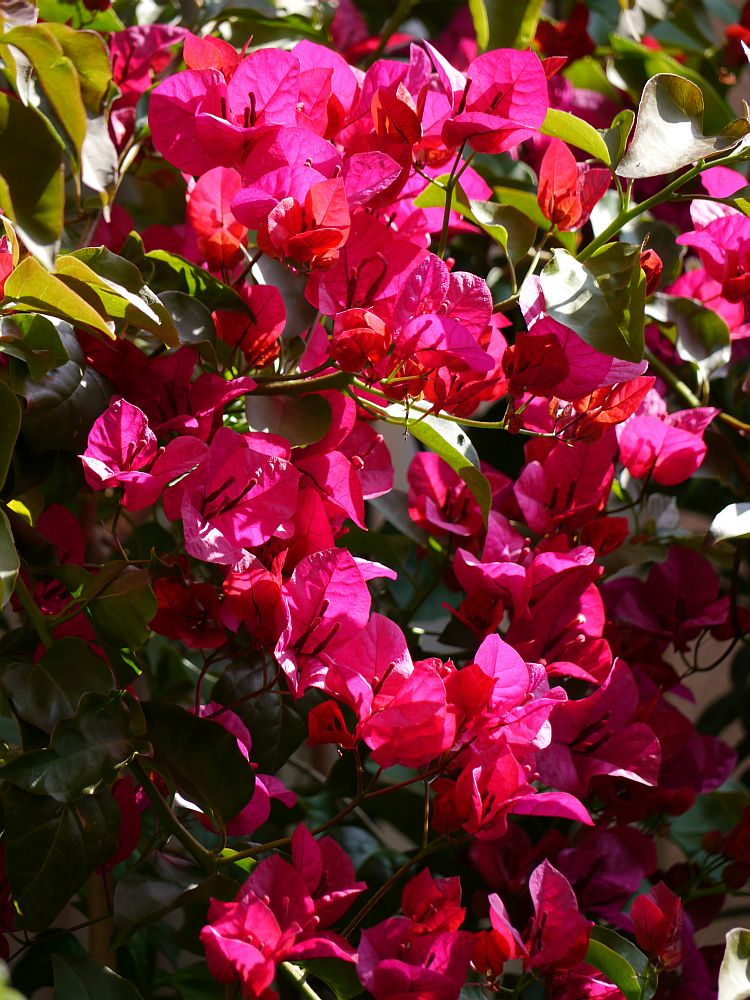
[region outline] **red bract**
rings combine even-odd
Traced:
[[[647,893],[637,896],[632,905],[630,914],[634,924],[636,940],[648,955],[654,957],[664,969],[671,969],[681,964],[683,953],[682,945],[684,917],[681,900],[663,882],[659,882]]]
[[[536,41],[545,56],[564,56],[568,62],[583,58],[595,51],[595,44],[587,31],[589,12],[584,2],[576,2],[567,19],[554,22],[544,19],[539,22],[536,34]]]
[[[563,231],[579,229],[588,221],[592,210],[607,190],[611,182],[611,173],[605,168],[590,167],[586,164],[578,164],[567,146],[559,140],[552,139],[543,157],[539,174],[539,204],[543,214],[554,226]]]

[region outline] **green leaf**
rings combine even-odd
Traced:
[[[251,430],[278,434],[288,440],[292,446],[308,445],[321,440],[329,430],[331,422],[331,407],[322,395],[315,393],[309,393],[302,396],[275,396],[252,395],[246,401],[245,407],[248,423]]]
[[[719,974],[718,993],[718,1000],[745,1000],[750,994],[750,930],[735,927],[726,934],[726,947]]]
[[[262,663],[250,661],[231,663],[218,679],[212,691],[212,698],[222,704],[230,707],[238,714],[253,736],[253,760],[261,772],[274,774],[284,765],[307,737],[307,715],[319,698],[318,692],[310,691],[295,702],[276,691],[259,693],[268,683]]]
[[[33,380],[39,380],[52,369],[59,367],[69,360],[69,356],[52,321],[46,317],[36,313],[17,313],[17,314],[0,318],[0,351],[24,363],[28,369],[28,373]],[[15,383],[18,376],[15,374],[17,367],[11,364],[11,382]]]
[[[111,672],[105,661],[95,654],[83,639],[67,636],[55,642],[37,663],[12,661],[3,667],[0,676],[0,688],[12,704],[13,710],[20,718],[49,734],[58,722],[75,716],[82,698],[88,692],[106,693],[112,690],[113,680]]]
[[[360,982],[354,964],[340,960],[322,958],[324,959],[309,959],[305,961],[295,961],[295,965],[304,970],[310,975],[324,982],[334,993],[336,1000],[350,1000],[364,993],[364,989]]]
[[[199,299],[179,291],[166,291],[160,293],[158,297],[161,303],[168,314],[177,331],[180,344],[193,345],[207,342],[214,345],[216,341],[216,332],[214,322],[210,311]]]
[[[0,489],[4,486],[16,441],[21,426],[21,408],[16,396],[5,382],[0,381]]]
[[[8,94],[0,91],[0,205],[4,214],[12,220],[27,247],[42,260],[47,267],[51,267],[62,234],[64,199],[63,146],[47,121],[35,108],[25,106]],[[26,262],[22,262],[6,281],[5,297],[14,294],[7,286],[16,287],[13,278]]]
[[[180,291],[197,298],[211,311],[218,309],[234,309],[246,312],[246,307],[235,291],[205,270],[177,255],[163,250],[154,250],[145,255],[146,261],[151,262],[153,269],[153,277],[148,278],[151,287],[157,291]]]
[[[616,167],[620,162],[625,152],[628,140],[635,118],[635,113],[629,109],[625,109],[615,116],[609,129],[603,130],[600,133],[609,153],[609,162],[612,167]]]
[[[488,48],[490,35],[490,28],[488,16],[487,5],[484,0],[467,0],[475,31],[478,48],[482,52]]]
[[[9,521],[4,511],[0,509],[0,608],[5,607],[15,590],[16,582],[20,566],[19,559]]]
[[[43,25],[47,32],[53,35],[61,47],[64,54],[73,64],[77,72],[81,96],[87,111],[93,116],[101,115],[107,98],[112,77],[110,62],[106,45],[102,37],[97,32],[88,30],[77,30],[67,24],[47,22]]]
[[[535,35],[543,6],[543,0],[513,0],[512,4],[504,0],[473,0],[469,5],[471,10],[480,50],[504,48],[524,49],[529,47]]]
[[[205,872],[193,864],[176,864],[156,853],[147,862],[130,869],[117,883],[114,895],[114,925],[112,947],[118,947],[139,929],[192,902],[206,902],[209,897],[231,900],[237,893],[237,882],[225,876],[215,875],[206,878]]]
[[[661,73],[649,80],[644,88],[639,107],[633,138],[627,151],[617,167],[618,175],[629,178],[640,178],[657,176],[674,171],[717,153],[732,150],[750,130],[750,123],[744,118],[738,118],[729,123],[719,134],[711,136],[703,134],[704,97],[700,87],[683,77],[668,73]]]
[[[115,646],[136,649],[142,646],[150,635],[148,624],[157,612],[158,605],[150,584],[147,570],[128,567],[107,585],[88,606],[88,611],[97,634],[102,640]]]
[[[100,301],[107,316],[124,319],[128,324],[151,332],[170,346],[177,346],[179,342],[178,332],[167,310],[158,298],[145,284],[138,267],[102,246],[98,248],[87,248],[58,257],[55,265],[56,271],[70,287],[79,290],[81,285],[91,288]]]
[[[29,794],[13,787],[4,792],[4,841],[6,848],[6,870],[12,893],[26,927],[34,931],[46,928],[93,871],[107,860],[117,850],[120,812],[110,790],[87,796],[68,806],[51,798]]]
[[[712,544],[729,539],[750,537],[750,502],[732,503],[725,507],[713,518],[708,531],[708,538]]]
[[[459,476],[466,484],[479,504],[483,517],[486,523],[492,502],[492,492],[489,484],[479,467],[479,458],[466,430],[458,424],[435,416],[429,416],[410,421],[406,410],[399,404],[392,404],[388,409],[389,414],[403,418],[406,429],[423,444],[442,458]]]
[[[16,387],[19,394],[25,397],[27,405],[23,415],[21,433],[28,445],[35,451],[46,452],[58,449],[80,453],[85,449],[88,434],[95,419],[106,409],[112,390],[102,375],[88,366],[80,344],[72,332],[61,330],[60,339],[69,356],[69,361],[45,374],[42,379],[26,378]]]
[[[49,747],[24,753],[0,768],[0,778],[27,791],[69,803],[81,798],[95,786],[114,781],[117,768],[126,762],[136,750],[144,746],[145,721],[138,701],[126,692],[97,693],[91,692],[82,696],[74,718],[60,720],[53,729]]]
[[[63,47],[53,32],[44,23],[31,26],[18,26],[0,37],[0,52],[7,52],[8,44],[23,52],[30,62],[48,101],[69,138],[78,161],[86,130],[86,110],[83,103],[79,78],[75,65],[65,53]]]
[[[588,344],[604,354],[630,361],[640,361],[644,347],[645,279],[640,268],[640,246],[621,243],[604,245],[584,263],[577,260],[564,249],[554,249],[552,258],[542,270],[540,278],[548,315],[573,330]]]
[[[568,112],[550,108],[541,127],[542,134],[559,139],[588,153],[608,166],[612,163],[610,150],[601,134],[587,122]]]
[[[655,978],[645,954],[627,939],[613,930],[597,926],[592,929],[588,952],[584,960],[603,973],[620,989],[627,1000],[646,1000],[653,995],[652,982]]]
[[[695,299],[657,294],[647,309],[648,315],[659,322],[664,332],[673,343],[679,358],[696,366],[702,378],[706,380],[729,362],[731,354],[731,339],[727,324],[716,312]]]
[[[100,312],[57,276],[50,273],[33,257],[27,257],[12,271],[5,284],[5,297],[12,301],[14,310],[38,312],[66,320],[76,326],[86,326],[114,340],[113,327]],[[2,104],[0,100],[0,115],[2,112]]]
[[[477,224],[502,246],[508,258],[514,263],[525,257],[533,243],[537,232],[537,226],[528,216],[513,206],[500,204],[493,202],[472,199],[469,203],[469,211],[466,216]]]
[[[239,749],[236,738],[217,723],[205,718],[199,718],[179,706],[167,702],[147,701],[142,704],[147,724],[148,737],[152,744],[154,761],[168,771],[181,795],[193,803],[222,826],[241,811],[252,796],[255,783],[254,771]]]
[[[57,954],[53,956],[55,1000],[141,1000],[141,995],[134,985],[116,974],[109,968],[100,964],[88,956],[77,956]]]

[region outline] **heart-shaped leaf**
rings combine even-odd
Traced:
[[[651,78],[645,85],[640,103],[632,142],[617,168],[618,175],[629,178],[642,178],[662,175],[695,163],[699,160],[733,149],[750,130],[750,124],[746,118],[735,119],[716,135],[705,135],[703,131],[704,98],[700,87],[683,77],[668,73],[661,73]]]

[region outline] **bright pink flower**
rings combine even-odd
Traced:
[[[637,720],[639,693],[632,673],[622,661],[616,660],[608,677],[597,691],[585,698],[566,701],[554,709],[551,718],[553,743],[537,756],[537,767],[544,783],[579,796],[586,795],[591,781],[599,777],[618,778],[653,786],[658,782],[661,753],[659,741],[651,727]]]
[[[694,474],[705,458],[707,447],[703,437],[704,432],[719,411],[712,407],[700,407],[668,413],[663,399],[652,389],[635,415],[616,428],[621,461],[631,475],[640,479],[650,476],[659,485],[672,486],[684,481]]]
[[[408,917],[392,917],[363,931],[358,948],[357,970],[361,983],[376,1000],[413,1000],[417,997],[433,1000],[457,1000],[465,981],[473,949],[473,936],[467,932],[457,932],[413,935],[413,923]]]
[[[697,249],[708,274],[722,286],[722,294],[731,302],[740,302],[750,293],[750,219],[738,212],[714,219],[701,229],[678,236],[676,243]]]
[[[670,643],[678,650],[685,651],[700,632],[725,621],[729,614],[728,597],[720,595],[719,576],[709,560],[699,553],[680,545],[674,545],[669,548],[666,560],[652,566],[645,580],[630,576],[608,581],[602,590],[610,615],[615,622],[627,623],[640,634],[646,634],[656,639],[663,650]]]
[[[405,884],[402,894],[402,910],[404,915],[412,920],[412,934],[426,934],[458,931],[464,919],[466,909],[460,905],[461,893],[461,882],[458,876],[434,879],[427,867]]]
[[[356,897],[368,888],[365,883],[355,881],[355,872],[353,863],[342,847],[330,837],[315,839],[304,825],[299,825],[291,838],[292,863],[305,881],[320,927],[327,927],[338,921],[349,908]]]
[[[438,536],[457,535],[471,542],[476,540],[483,529],[483,521],[479,505],[468,487],[443,459],[432,452],[420,452],[413,459],[408,469],[409,492],[408,499],[410,516],[416,525]]]
[[[529,772],[522,766],[508,747],[500,743],[479,752],[470,751],[470,759],[461,769],[455,782],[448,778],[438,778],[435,782],[434,827],[439,831],[448,833],[462,828],[470,835],[479,839],[495,839],[506,831],[509,814],[549,816],[561,816],[591,825],[592,821],[587,811],[576,798],[566,792],[537,792],[528,780]],[[545,749],[540,756],[545,757],[550,751]]]
[[[292,691],[296,691],[298,684],[298,670],[302,669],[304,678],[317,667],[321,654],[333,655],[336,649],[357,635],[369,619],[371,598],[360,567],[346,550],[331,549],[317,552],[302,559],[283,588],[283,596],[288,615],[288,622],[276,646],[275,655],[286,675]]]
[[[354,961],[353,952],[343,939],[329,932],[318,930],[319,923],[307,881],[295,867],[277,855],[260,862],[243,885],[235,901],[229,903],[212,900],[208,913],[208,924],[202,929],[200,937],[206,951],[206,959],[211,974],[222,983],[242,983],[243,997],[267,1000],[276,995],[270,989],[278,964],[288,959],[327,958]]]
[[[502,940],[510,958],[522,958],[525,968],[546,970],[570,968],[582,960],[587,950],[592,922],[585,919],[580,912],[575,894],[566,878],[546,860],[530,874],[529,889],[534,906],[534,918],[522,941],[510,923],[504,905],[496,893],[489,896],[492,929]]]
[[[299,473],[281,452],[268,448],[268,443],[223,427],[216,434],[195,470],[169,490],[165,498],[165,510],[172,521],[181,515],[185,536],[185,547],[190,554],[204,561],[231,565],[241,560],[246,550],[261,545],[275,535],[287,533],[296,509]],[[268,449],[264,452],[256,449],[258,445]]]
[[[630,915],[634,923],[637,942],[651,958],[656,959],[662,968],[671,969],[681,965],[683,954],[683,938],[684,916],[681,899],[677,896],[662,882],[658,882],[649,892],[637,896],[630,910]]]
[[[394,671],[390,672],[379,686],[372,703],[372,713],[359,730],[361,737],[372,750],[372,757],[382,767],[401,766],[417,768],[428,764],[452,746],[455,734],[455,720],[448,710],[445,685],[434,661],[426,660],[414,664],[412,672],[406,677]]]
[[[200,457],[200,445],[193,439],[176,439],[170,442],[165,449],[159,449],[145,413],[123,399],[114,399],[106,411],[95,422],[89,435],[86,451],[81,457],[87,483],[94,489],[123,487],[123,505],[129,510],[140,510],[155,502],[169,482],[178,478],[196,465]]]
[[[613,456],[615,449],[614,436],[611,430],[592,444],[555,442],[544,455],[542,447],[528,450],[530,459],[521,471],[514,489],[516,499],[528,526],[537,533],[546,533],[558,526],[581,526],[606,504],[614,474]],[[539,460],[535,456],[537,451],[540,455]]]
[[[563,231],[580,229],[587,222],[593,209],[611,184],[611,175],[609,169],[592,167],[587,164],[579,164],[565,143],[556,139],[552,139],[540,165],[538,201],[543,214],[554,226]]]
[[[466,85],[453,115],[443,128],[443,138],[446,144],[454,147],[466,140],[474,150],[489,153],[507,152],[535,134],[542,124],[548,108],[547,82],[539,57],[530,51],[523,52],[507,49],[501,49],[482,54],[472,61],[466,72]]]

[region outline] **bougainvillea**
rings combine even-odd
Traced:
[[[733,929],[720,971],[727,915],[746,921],[750,855],[747,688],[749,485],[750,120],[742,103],[750,18],[712,0],[683,4],[397,3],[383,25],[376,5],[351,1],[233,6],[0,1],[0,415],[1,952],[17,996],[53,985],[56,998],[400,1000],[734,998],[750,995],[748,931]]]

